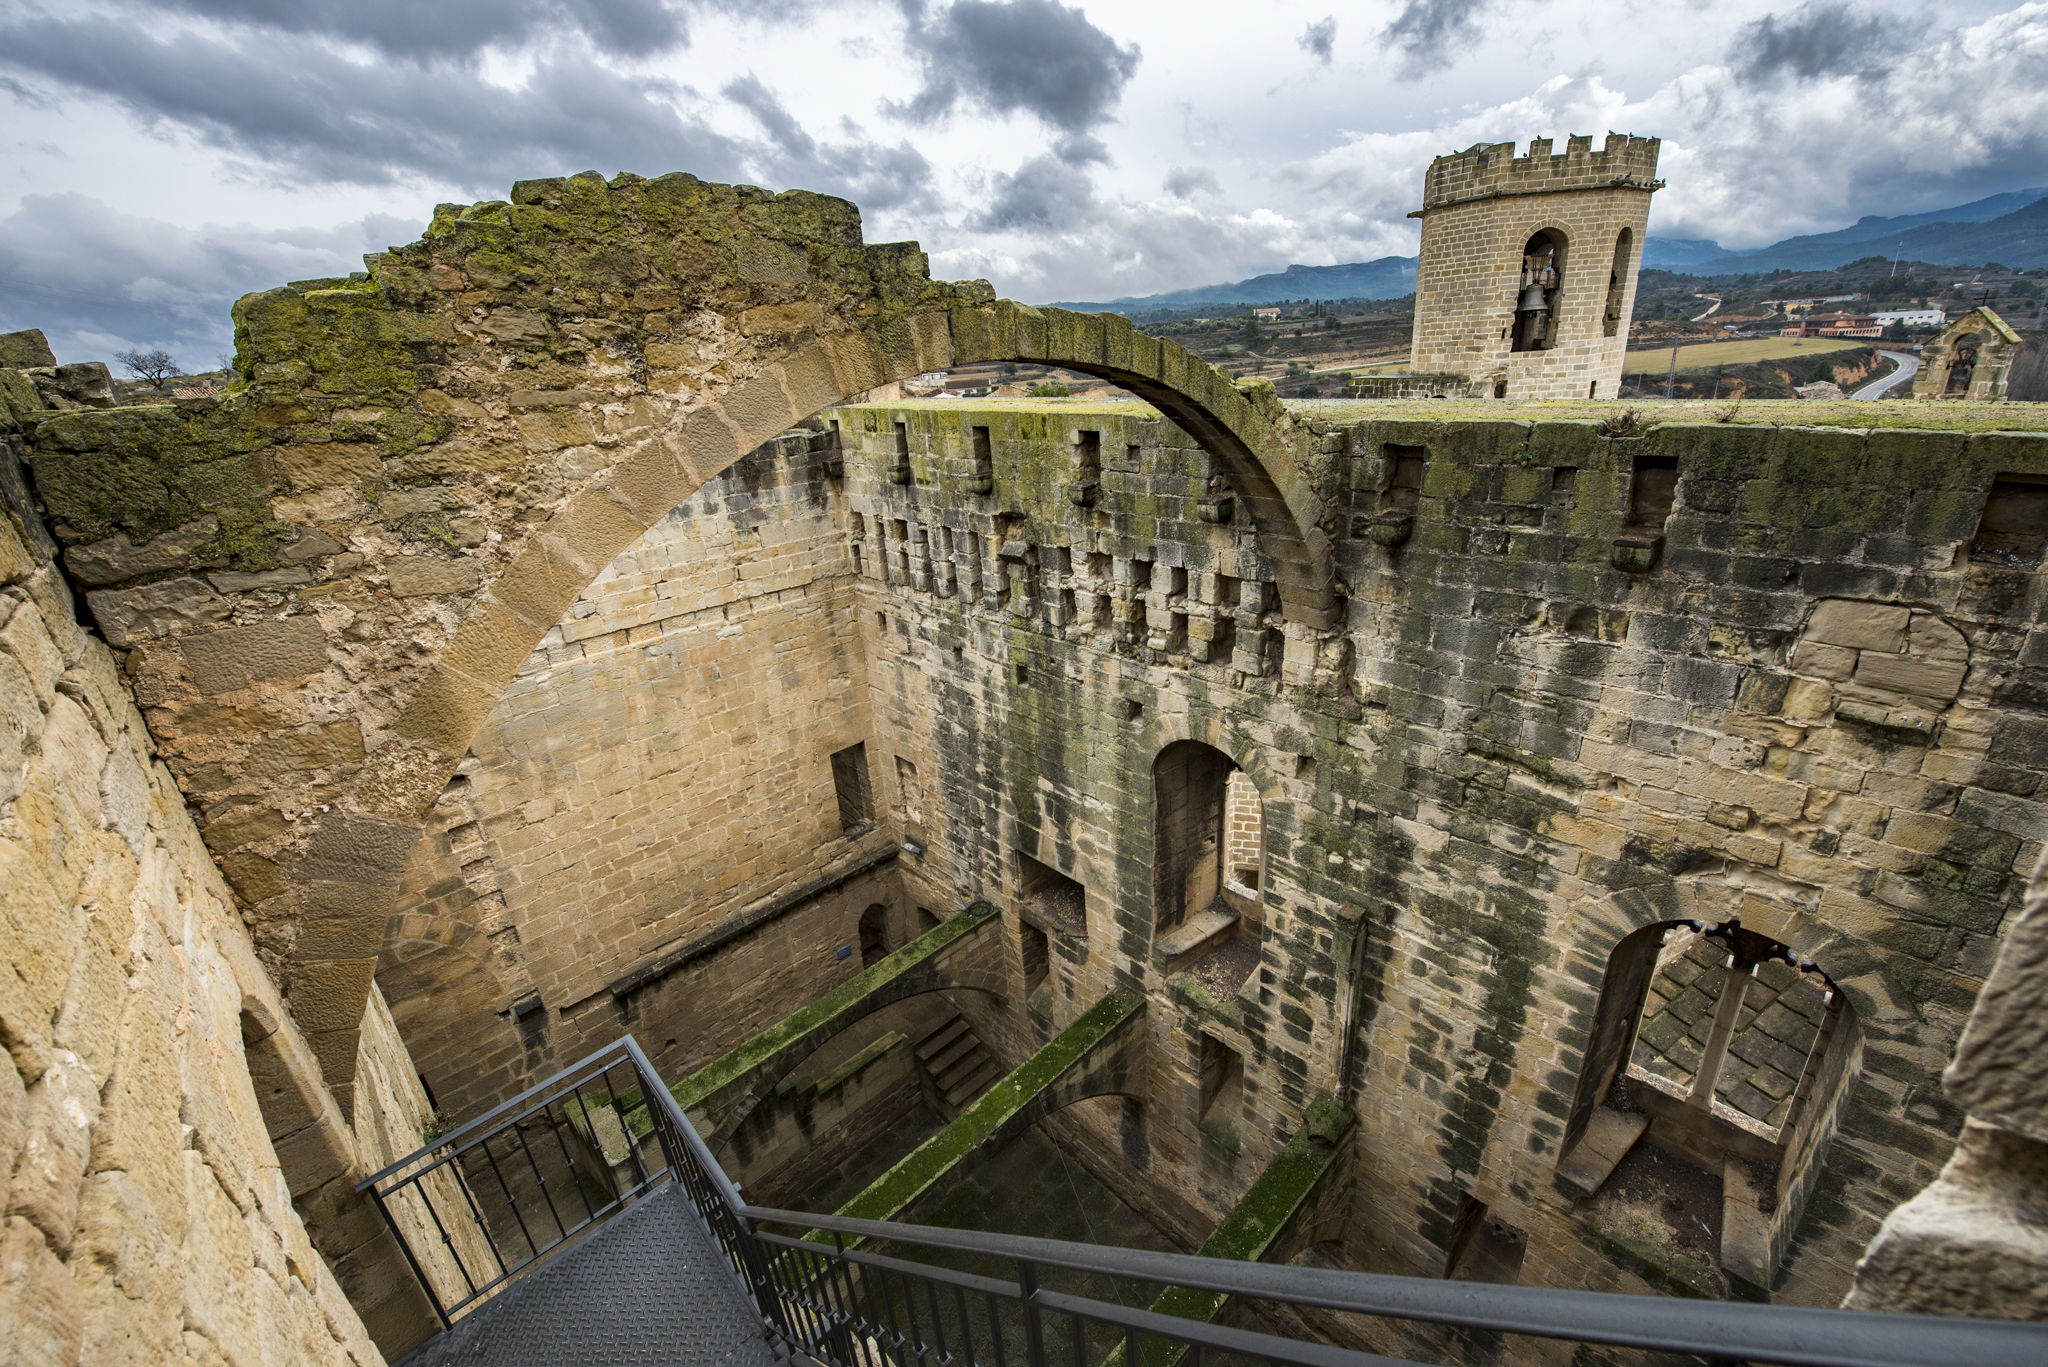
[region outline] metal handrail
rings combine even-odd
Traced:
[[[1041,1270],[1063,1269],[1297,1307],[1648,1350],[1803,1367],[1952,1367],[1958,1363],[2048,1362],[2048,1326],[2014,1322],[1681,1299],[1439,1280],[1257,1263],[832,1216],[748,1204],[630,1035],[521,1094],[442,1141],[478,1147],[487,1122],[504,1129],[541,1110],[562,1091],[630,1067],[665,1161],[654,1169],[635,1156],[648,1190],[678,1180],[730,1261],[771,1337],[833,1367],[1009,1367],[1020,1356],[1025,1367],[1088,1367],[1088,1324],[1115,1331],[1129,1367],[1143,1367],[1167,1345],[1184,1344],[1194,1357],[1221,1351],[1297,1367],[1381,1367],[1394,1361],[1362,1352],[1164,1315],[1040,1287]],[[875,1251],[886,1244],[1000,1259],[1017,1269],[1013,1281],[909,1261]],[[1023,1315],[1023,1343],[1006,1344],[998,1303]],[[432,1149],[393,1164],[364,1185],[371,1188]],[[760,1226],[786,1226],[830,1241],[763,1231]],[[1047,1339],[1050,1316],[1066,1331],[1064,1344]],[[977,1322],[994,1351],[983,1355],[975,1341]],[[968,1315],[970,1302],[987,1312],[980,1322]],[[419,1169],[429,1174],[447,1163],[445,1156]]]
[[[356,1184],[371,1197],[445,1329],[457,1317],[674,1177],[672,1163],[651,1165],[633,1137],[613,1074],[624,1071],[645,1100],[651,1090],[667,1095],[636,1043],[628,1039],[599,1050]],[[626,1173],[614,1172],[590,1123],[592,1104],[584,1089],[593,1088],[616,1116],[625,1144]],[[406,1234],[409,1223],[422,1238],[424,1249]],[[502,1154],[491,1146],[510,1135]],[[583,1124],[569,1113],[572,1100]]]

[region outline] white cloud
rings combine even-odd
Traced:
[[[1430,158],[1475,142],[1622,130],[1666,139],[1652,232],[1749,245],[1874,214],[1925,210],[2048,180],[2048,3],[1954,0],[1936,31],[1911,0],[1726,0],[1709,27],[1693,9],[1638,0],[1524,0],[1510,12],[1466,0],[1381,0],[1335,27],[1315,0],[1194,8],[1181,0],[789,0],[738,7],[658,0],[609,9],[590,0],[515,0],[470,30],[384,0],[175,0],[169,13],[124,0],[69,7],[23,0],[0,23],[0,216],[6,326],[47,324],[75,353],[110,340],[216,350],[235,292],[352,267],[358,252],[418,236],[435,199],[501,196],[512,178],[582,169],[682,170],[853,195],[874,240],[918,236],[941,272],[985,277],[1025,299],[1108,297],[1206,284],[1278,269],[1411,253],[1421,176]],[[1398,80],[1403,61],[1428,61],[1430,81]],[[922,94],[932,123],[903,122]]]

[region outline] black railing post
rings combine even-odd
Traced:
[[[1041,1309],[1037,1299],[1038,1291],[1035,1266],[1027,1261],[1019,1260],[1018,1284],[1020,1289],[1024,1318],[1026,1360],[1030,1367],[1045,1367],[1046,1358]]]
[[[733,1221],[743,1269],[764,1324],[789,1344],[800,1346],[788,1318],[787,1311],[774,1285],[767,1257],[756,1236],[751,1222],[735,1215]]]
[[[379,1213],[430,1303],[444,1331],[451,1326],[451,1319],[440,1298],[413,1252],[408,1241],[392,1216],[381,1193],[371,1186],[369,1193]]]

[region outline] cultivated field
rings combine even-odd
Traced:
[[[1716,366],[1746,364],[1792,357],[1816,356],[1833,352],[1854,350],[1871,344],[1869,339],[1772,337],[1686,345],[1678,348],[1678,370],[1682,373],[1712,369]],[[1623,368],[1625,375],[1665,374],[1672,355],[1669,348],[1627,352]]]

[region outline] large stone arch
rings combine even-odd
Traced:
[[[999,301],[984,282],[934,283],[915,244],[863,244],[855,206],[815,194],[586,173],[515,186],[511,201],[439,208],[422,241],[368,258],[369,272],[253,294],[236,305],[238,391],[219,401],[57,415],[38,432],[33,473],[109,639],[135,652],[130,665],[163,753],[196,809],[338,1097],[348,1105],[360,1022],[397,883],[433,802],[521,663],[596,575],[655,521],[753,448],[828,405],[919,372],[990,359],[1047,362],[1111,378],[1154,403],[1213,452],[1258,528],[1290,618],[1327,626],[1335,610],[1331,550],[1318,525],[1314,440],[1264,385],[1242,386],[1173,343],[1142,335],[1126,320]]]

